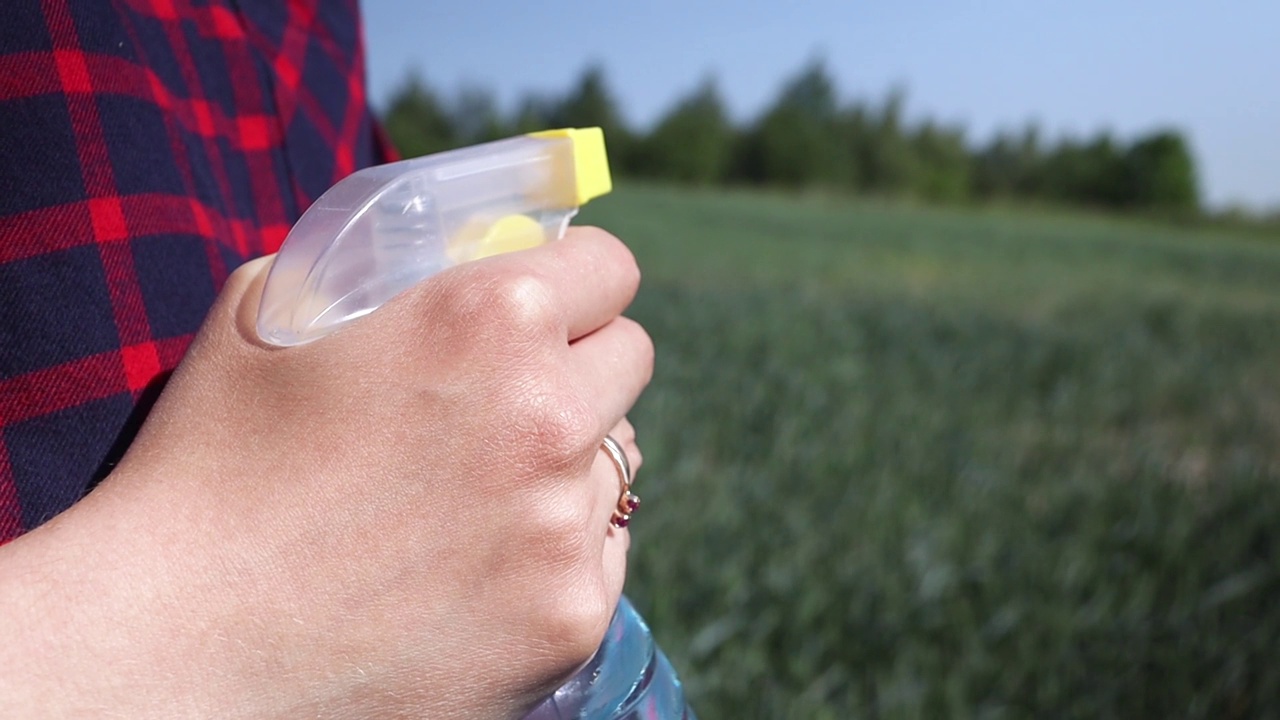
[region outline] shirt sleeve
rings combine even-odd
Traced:
[[[96,0],[9,0],[0,27],[0,543],[37,526],[80,499],[120,459],[168,374],[178,363],[230,271],[250,258],[275,251],[298,216],[321,192],[348,173],[391,156],[366,103],[358,10],[353,2],[175,4],[167,1],[107,3]]]

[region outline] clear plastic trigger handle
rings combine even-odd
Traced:
[[[285,347],[311,342],[372,311],[402,291],[451,266],[490,255],[532,247],[560,237],[581,205],[612,190],[602,131],[598,128],[547,131],[369,168],[350,175],[329,189],[306,211],[289,233],[269,272],[259,310],[256,328],[263,341]]]

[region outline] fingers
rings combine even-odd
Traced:
[[[620,240],[598,228],[570,228],[563,240],[527,250],[475,261],[469,271],[513,278],[535,279],[546,290],[562,334],[571,342],[596,330],[622,313],[634,298],[639,285],[640,275],[634,256]]]
[[[568,340],[573,341],[602,327],[619,315],[630,305],[639,287],[640,272],[633,254],[620,240],[601,230],[594,228],[575,228],[570,231],[562,241],[549,244],[547,248],[563,282],[560,287],[566,311],[565,320]]]
[[[593,399],[599,417],[609,420],[617,418],[608,431],[627,456],[634,481],[643,461],[636,439],[635,429],[625,417],[652,376],[654,350],[650,338],[640,325],[627,318],[618,317],[603,327],[573,343],[569,349],[571,369]],[[614,608],[625,583],[630,534],[627,529],[612,527],[611,520],[623,493],[621,470],[605,451],[598,450],[592,464],[591,479],[596,492],[594,508],[590,518],[591,528],[599,528],[602,546],[600,550],[603,586]]]
[[[618,317],[603,327],[573,343],[569,350],[569,365],[570,371],[592,403],[601,422],[600,430],[602,434],[617,424],[629,411],[652,378],[654,358],[654,348],[650,338],[642,326],[629,318]]]
[[[604,589],[611,604],[609,608],[614,609],[624,589],[627,569],[627,556],[630,544],[630,534],[628,530],[609,527],[602,556],[603,568],[602,580]]]

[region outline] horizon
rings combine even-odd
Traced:
[[[783,82],[820,57],[837,83],[842,101],[878,102],[895,86],[906,89],[908,118],[962,126],[971,145],[981,145],[999,130],[1019,130],[1034,122],[1049,141],[1067,135],[1085,139],[1105,130],[1124,140],[1163,126],[1186,132],[1197,160],[1203,204],[1215,210],[1238,205],[1262,212],[1280,209],[1280,43],[1272,42],[1266,29],[1280,23],[1280,9],[1259,0],[1237,0],[1231,13],[1207,10],[1191,0],[1157,3],[1139,0],[1117,9],[1099,0],[1031,10],[1008,0],[987,3],[984,13],[923,1],[853,8],[830,0],[800,2],[786,12],[759,2],[729,4],[719,0],[692,7],[664,0],[641,7],[607,7],[568,0],[535,6],[482,3],[436,8],[387,0],[365,0],[365,21],[371,101],[378,109],[415,68],[439,94],[448,98],[466,86],[490,89],[504,109],[526,94],[558,94],[568,90],[589,64],[600,64],[629,125],[644,130],[709,76],[715,78],[732,118],[739,123],[758,115],[775,98]],[[855,32],[833,43],[831,31],[844,28]],[[1003,21],[998,28],[988,21],[994,7]]]

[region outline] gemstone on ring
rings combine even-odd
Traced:
[[[631,519],[631,515],[640,507],[641,501],[639,497],[627,491],[619,500],[618,504],[611,519],[611,524],[616,528],[622,529],[627,527]]]

